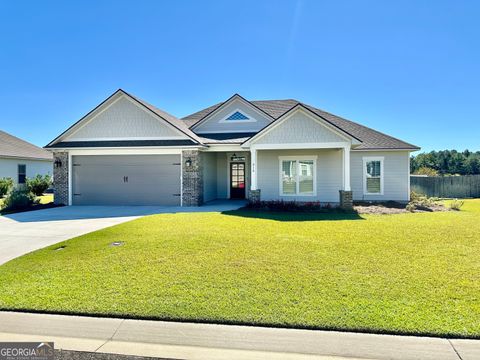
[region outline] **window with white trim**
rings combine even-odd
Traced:
[[[384,183],[383,179],[384,173],[384,157],[364,157],[363,160],[364,187],[364,195],[383,195],[384,187]]]
[[[280,196],[314,196],[316,192],[316,157],[310,156],[312,157],[280,157]]]

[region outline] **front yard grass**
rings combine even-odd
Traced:
[[[256,213],[251,211],[234,211],[226,214],[212,213],[165,214],[150,216],[85,235],[20,257],[0,267],[0,308],[53,312],[164,319],[348,330],[444,336],[480,337],[480,200],[468,200],[460,212],[446,212],[387,215],[295,214]],[[116,247],[110,244],[117,241],[125,244]]]

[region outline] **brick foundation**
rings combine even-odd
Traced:
[[[344,209],[345,210],[352,210],[353,208],[353,192],[351,191],[340,190],[339,192],[340,194],[340,208]]]
[[[248,200],[253,203],[258,202],[261,200],[261,190],[259,189],[255,190],[249,190],[248,193]]]

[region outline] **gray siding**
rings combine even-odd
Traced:
[[[195,133],[224,132],[256,132],[268,125],[270,122],[269,118],[265,115],[259,113],[239,100],[235,100],[223,109],[220,110],[202,124],[195,128]],[[238,109],[248,117],[257,121],[255,122],[219,122],[231,113],[237,109]]]
[[[342,150],[331,149],[325,150],[267,150],[260,150],[257,154],[257,184],[259,189],[261,189],[261,196],[262,200],[267,200],[282,199],[288,201],[310,201],[333,202],[335,203],[339,201],[339,192],[342,188],[343,183],[342,154]],[[311,196],[295,197],[291,196],[280,196],[279,181],[279,156],[295,156],[298,155],[317,155],[317,196]]]
[[[267,134],[255,141],[255,144],[276,144],[299,143],[315,143],[346,142],[344,138],[335,133],[331,130],[319,123],[303,112],[300,111],[293,114],[293,115],[271,130]]]
[[[163,138],[167,137],[186,138],[177,131],[172,129],[171,126],[162,123],[162,121],[156,118],[126,98],[122,97],[112,105],[98,115],[85,125],[64,140],[92,139],[139,138],[149,137],[150,138],[154,137]]]
[[[217,153],[212,153],[204,152],[203,155],[203,160],[204,182],[204,200],[205,202],[213,200],[217,198]]]
[[[217,197],[220,199],[226,199],[228,192],[227,188],[228,184],[228,180],[227,157],[226,153],[218,153],[217,156]]]
[[[359,152],[351,151],[351,184],[354,200],[382,200],[409,201],[409,152],[401,151],[374,152],[372,151]],[[384,157],[384,195],[363,195],[363,157]]]
[[[15,184],[17,184],[18,176],[18,165],[22,164],[26,165],[26,175],[28,179],[37,175],[37,174],[44,175],[53,175],[53,161],[32,160],[16,159],[10,159],[0,158],[0,178],[8,177],[12,178]]]

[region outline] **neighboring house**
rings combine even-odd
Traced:
[[[183,118],[179,119],[119,89],[93,110],[46,146],[55,156],[55,202],[72,205],[168,205],[197,206],[211,200],[241,198],[276,200],[316,201],[350,206],[353,200],[386,200],[409,201],[410,152],[418,150],[418,147],[295,100],[278,100],[248,101],[239,95]]]
[[[15,186],[25,183],[26,178],[34,177],[38,174],[43,175],[52,175],[53,167],[53,157],[50,152],[18,138],[0,130],[0,178],[4,178],[8,177],[13,179]]]

